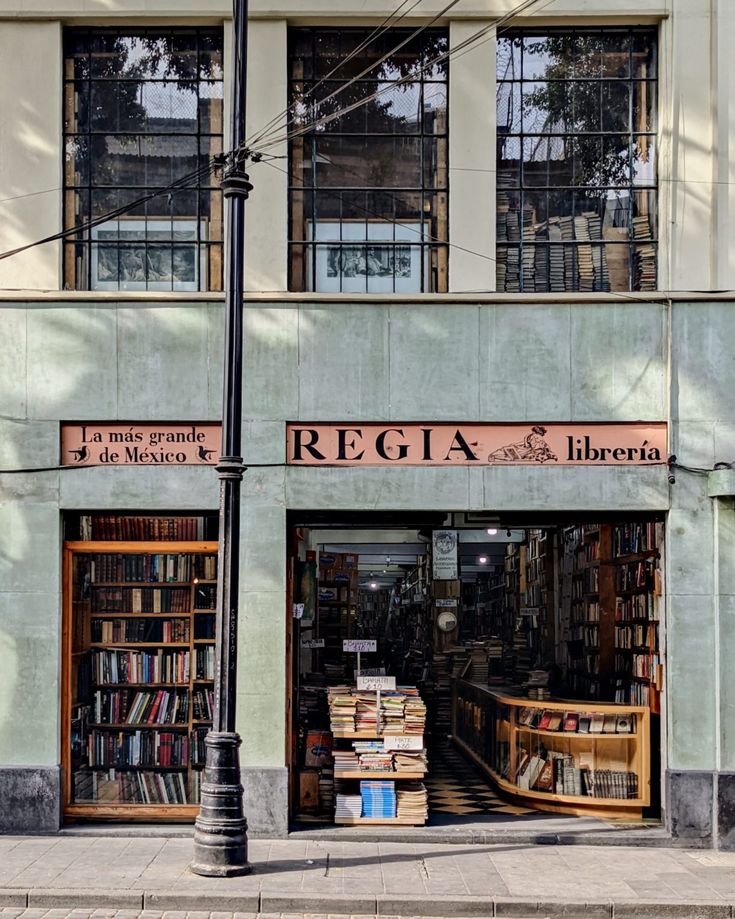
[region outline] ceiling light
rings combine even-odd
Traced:
[[[378,586],[377,582],[373,581],[371,582],[370,583],[370,587],[372,590],[376,590]]]
[[[479,564],[484,565],[488,563],[488,557],[484,555],[481,555],[478,560]]]
[[[488,528],[487,530],[487,534],[491,536],[497,535],[498,531],[497,529],[493,528]]]

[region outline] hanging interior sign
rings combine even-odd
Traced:
[[[437,608],[455,608],[458,606],[458,602],[457,598],[439,598],[434,600],[434,603]]]
[[[456,580],[458,576],[458,533],[454,530],[434,530],[432,534],[432,567],[434,580]]]
[[[343,642],[343,652],[356,653],[360,653],[377,652],[377,640],[359,639],[345,639]]]
[[[287,464],[314,466],[457,465],[603,465],[628,466],[666,464],[668,460],[667,441],[667,423],[661,422],[465,424],[461,423],[367,423],[361,424],[324,423],[318,424],[287,423]]]
[[[325,647],[325,639],[320,638],[318,639],[301,639],[301,645],[302,649],[319,649]]]
[[[151,466],[202,465],[217,465],[221,451],[221,423],[67,423],[61,424],[61,466],[114,466],[137,465]]]
[[[361,675],[357,677],[357,691],[373,691],[377,690],[386,691],[392,691],[396,689],[396,681],[395,677],[385,676],[371,676]]]

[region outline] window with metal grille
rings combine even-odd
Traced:
[[[558,291],[655,290],[657,285],[656,66],[657,45],[655,28],[581,28],[577,29],[512,30],[497,38],[497,288],[504,291]]]
[[[292,138],[290,144],[290,290],[357,293],[447,291],[448,194],[447,189],[447,63],[434,60],[448,50],[447,30],[430,28],[411,40],[412,30],[392,29],[370,39],[372,29],[295,28],[290,33],[290,89]]]
[[[64,32],[64,87],[65,153],[64,158],[65,228],[81,228],[66,240],[64,254],[65,287],[73,289],[183,291],[222,290],[222,254],[223,220],[222,196],[206,166],[214,155],[222,152],[223,134],[222,29],[205,28],[156,29],[70,28]],[[168,190],[125,213],[84,228],[86,224],[162,189]],[[167,188],[187,176],[180,188]]]

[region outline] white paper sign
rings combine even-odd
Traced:
[[[366,676],[386,676],[385,667],[380,667],[378,668],[364,668],[357,672],[355,677]]]
[[[316,649],[325,647],[325,639],[321,638],[317,639],[301,639],[301,647],[305,649]]]
[[[350,639],[348,640],[343,640],[343,651],[346,652],[356,653],[377,652],[377,639],[368,640],[364,639],[360,640],[356,639]]]
[[[458,532],[453,530],[434,530],[432,536],[432,545],[433,549],[432,558],[433,579],[438,580],[456,580],[458,576],[458,563],[457,559],[458,539]]]
[[[435,606],[438,608],[453,608],[457,607],[458,603],[457,598],[442,598],[438,599],[435,599]]]
[[[423,735],[397,735],[393,736],[384,736],[384,751],[407,750],[421,750],[424,748]]]
[[[304,613],[305,607],[305,603],[293,603],[293,617],[297,619],[302,619]]]
[[[358,691],[363,690],[375,690],[388,691],[396,689],[396,681],[395,677],[383,676],[357,676],[357,687]]]

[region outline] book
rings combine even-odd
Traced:
[[[548,710],[544,710],[540,717],[537,727],[540,730],[548,730],[554,713]]]
[[[579,714],[575,712],[567,712],[564,717],[563,730],[566,732],[577,732],[578,730],[580,719]]]
[[[591,724],[591,720],[590,716],[586,714],[579,715],[578,730],[579,733],[590,733]]]
[[[604,717],[602,714],[593,713],[591,716],[590,729],[590,733],[603,733]]]
[[[617,717],[613,714],[605,714],[603,721],[603,727],[602,729],[603,733],[616,733]]]
[[[547,730],[552,731],[558,731],[561,729],[563,720],[563,713],[559,712],[552,712],[549,721]]]

